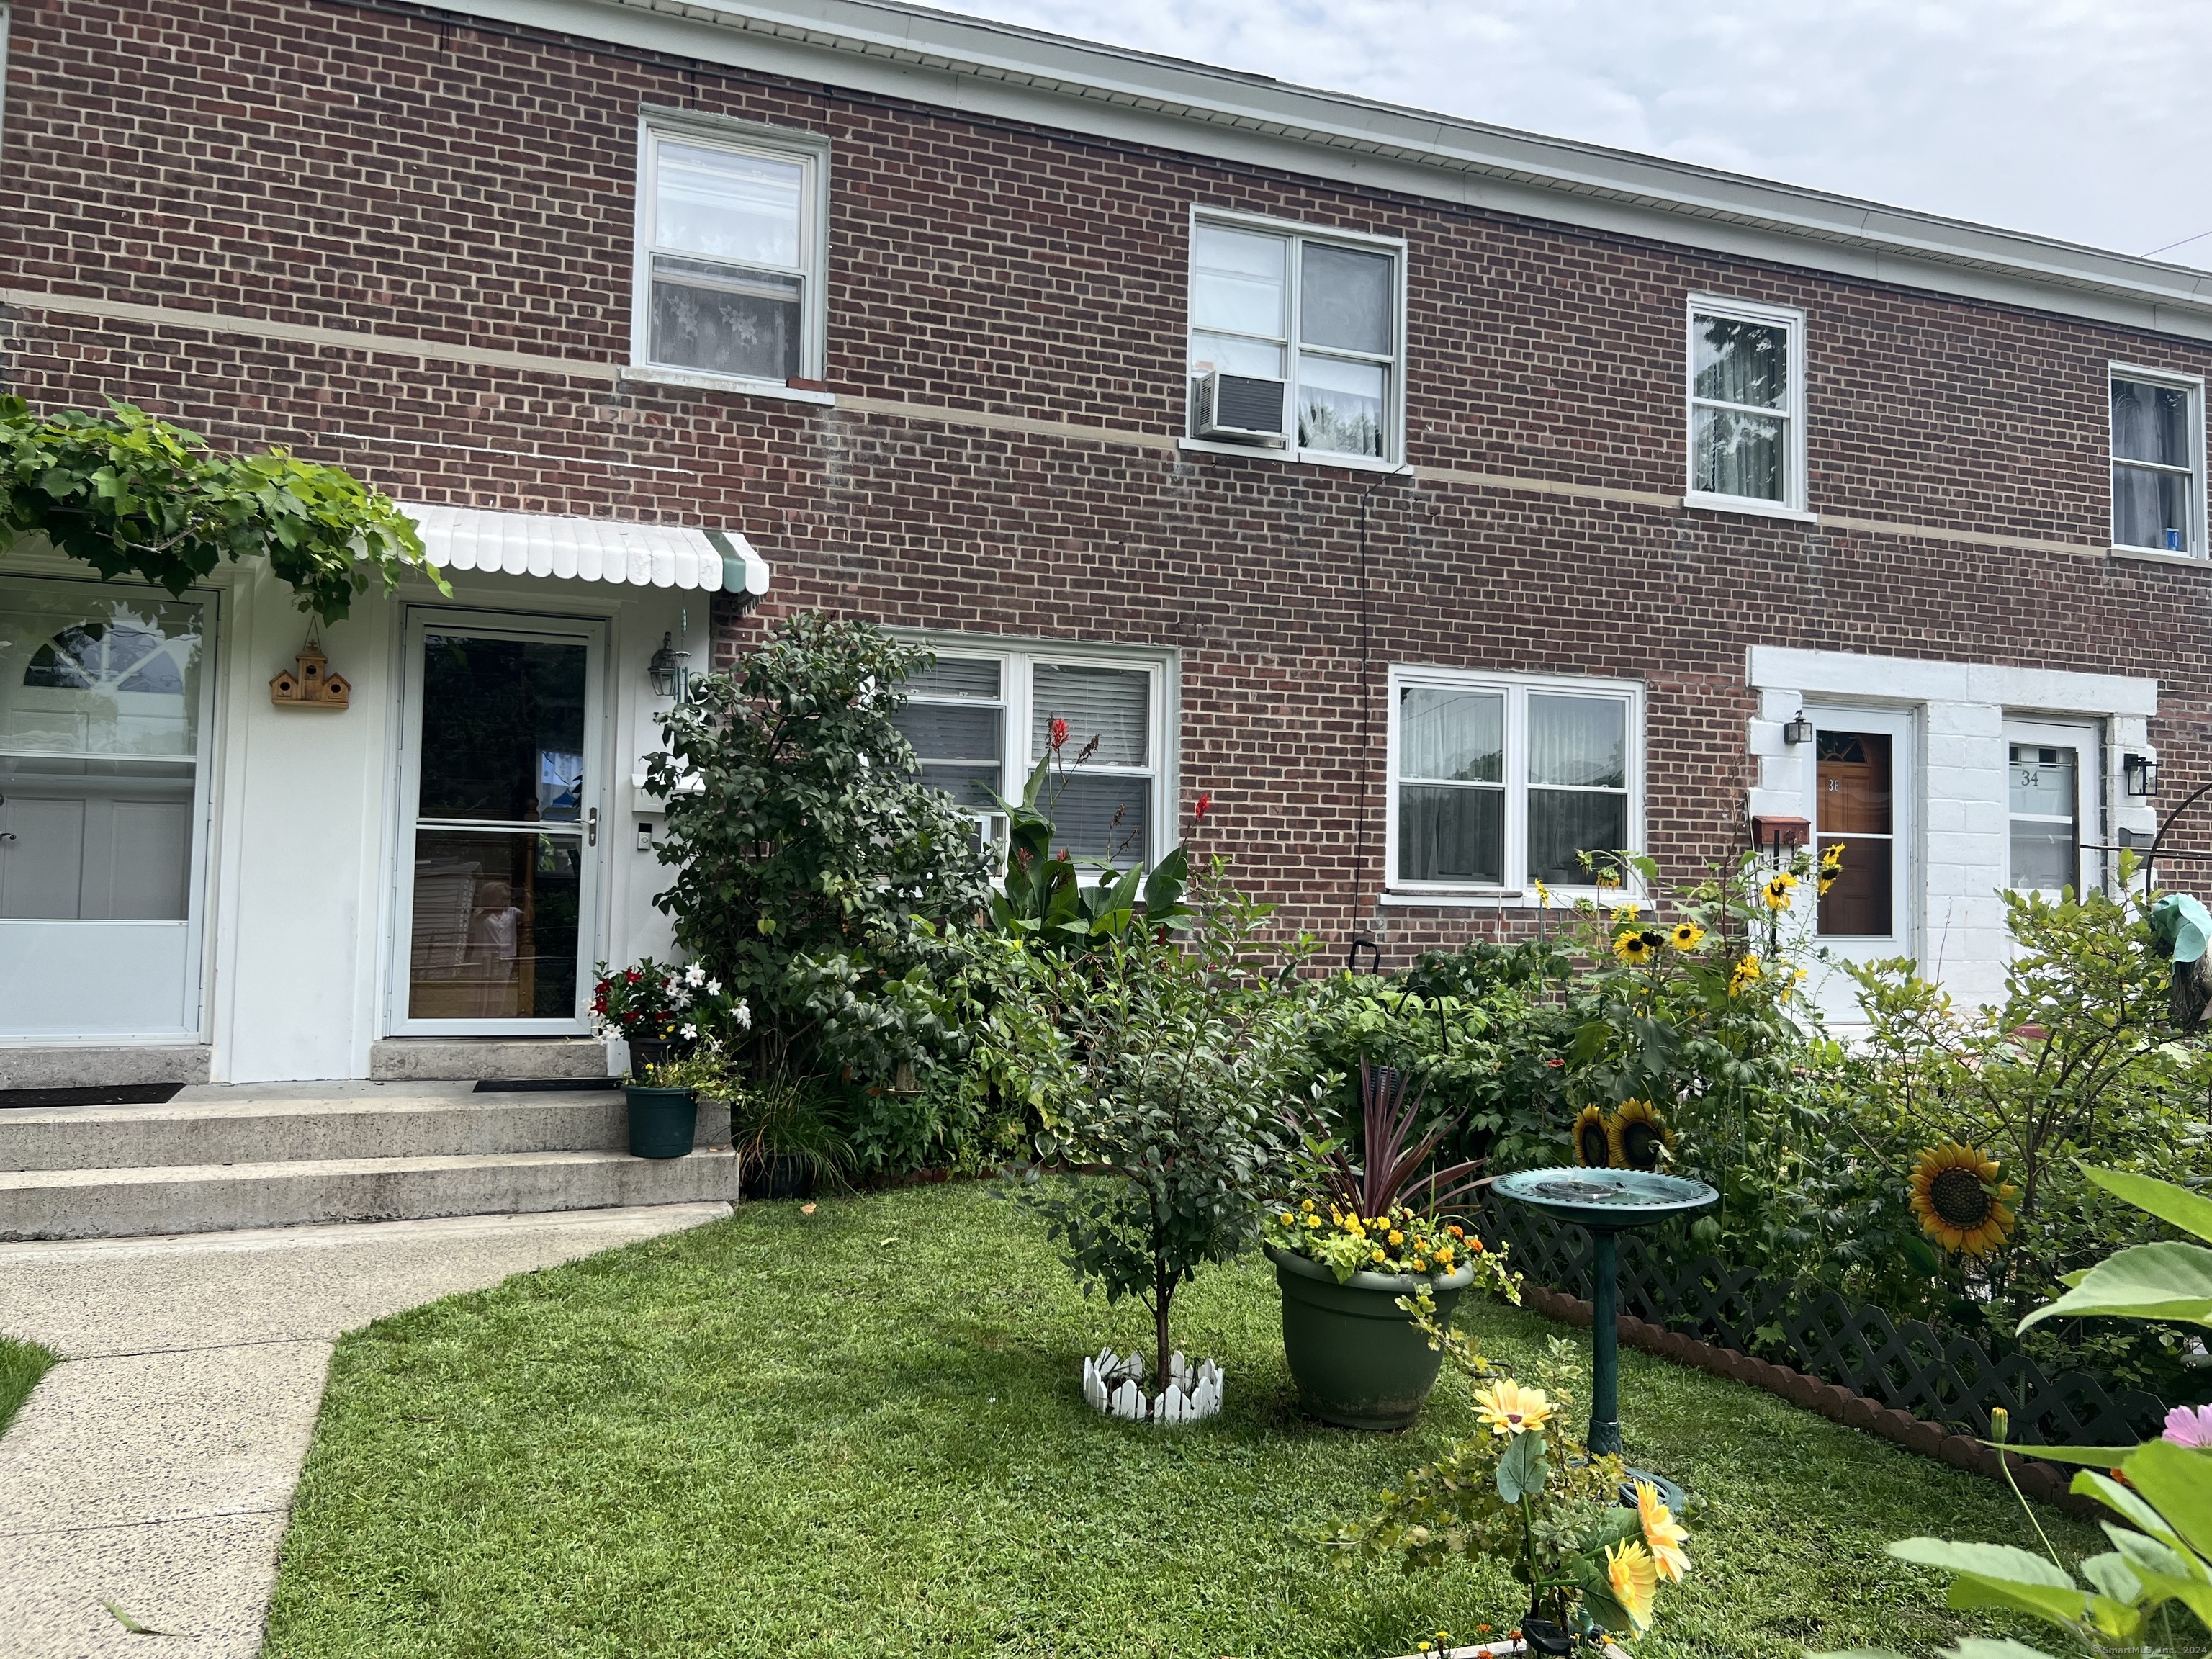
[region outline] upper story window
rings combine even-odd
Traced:
[[[1120,866],[1155,862],[1172,842],[1174,793],[1166,763],[1172,728],[1170,664],[1164,654],[1092,652],[1079,647],[1014,647],[973,636],[932,641],[939,655],[934,666],[905,683],[908,702],[895,720],[922,762],[923,779],[980,818],[994,839],[1003,830],[992,796],[1017,800],[1035,763],[1052,750],[1054,721],[1065,721],[1059,761],[1042,803],[1055,822],[1057,845],[1079,856],[1107,859]]]
[[[1193,221],[1189,302],[1190,438],[1275,449],[1304,459],[1395,463],[1401,453],[1405,251],[1402,242],[1312,230],[1264,221],[1200,215]]]
[[[1688,501],[1691,505],[1798,514],[1806,509],[1804,448],[1804,315],[1798,310],[1693,295],[1689,302],[1687,355]]]
[[[1522,890],[1535,880],[1562,888],[1590,888],[1596,872],[1618,866],[1617,854],[1642,848],[1640,690],[1632,684],[1574,679],[1544,680],[1434,669],[1393,669],[1388,744],[1391,781],[1389,885],[1395,890]]]
[[[812,135],[682,111],[647,110],[641,127],[633,355],[638,365],[769,383],[819,379],[822,374],[828,143]]]
[[[2115,365],[2111,371],[2111,434],[2112,471],[2112,543],[2117,547],[2146,549],[2202,556],[2205,553],[2203,380]]]

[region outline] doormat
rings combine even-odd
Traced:
[[[0,1089],[0,1108],[166,1103],[185,1086],[174,1082],[99,1086]]]
[[[619,1079],[608,1077],[600,1079],[480,1079],[474,1085],[473,1092],[487,1093],[562,1091],[605,1091],[619,1087]]]

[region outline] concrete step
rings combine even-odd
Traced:
[[[738,1158],[725,1146],[671,1160],[647,1160],[609,1151],[555,1151],[99,1169],[66,1169],[0,1173],[0,1241],[142,1237],[288,1225],[581,1210],[735,1200],[738,1190]]]
[[[627,1145],[627,1108],[619,1090],[475,1093],[463,1084],[353,1084],[191,1088],[161,1105],[0,1108],[0,1171],[82,1170],[572,1151],[622,1151]],[[727,1108],[702,1102],[696,1144],[703,1148],[725,1145],[730,1138]]]

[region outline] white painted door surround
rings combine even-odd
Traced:
[[[2008,765],[2012,744],[2035,738],[2039,748],[2069,743],[2081,772],[2075,778],[2081,843],[2114,843],[2124,830],[2146,839],[2155,825],[2151,805],[2127,796],[2120,771],[2126,753],[2148,754],[2146,723],[2159,706],[2156,679],[1765,646],[1750,648],[1747,675],[1760,706],[1749,725],[1748,746],[1760,767],[1748,810],[1754,816],[1802,817],[1819,824],[1820,744],[1789,744],[1783,728],[1802,710],[1819,731],[1881,730],[1911,753],[1895,761],[1899,935],[1887,942],[1868,937],[1826,941],[1837,956],[1909,955],[1967,1006],[2000,994],[2008,950],[2000,892],[2012,884],[2014,820],[2057,815],[2016,813]],[[1831,1018],[1846,1025],[1859,1019],[1854,988],[1846,976],[1831,972],[1816,990]],[[2094,853],[2082,855],[2084,878],[2105,878],[2105,860]]]

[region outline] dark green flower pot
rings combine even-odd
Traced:
[[[1413,1425],[1434,1384],[1443,1359],[1395,1300],[1431,1285],[1439,1319],[1446,1319],[1474,1275],[1470,1263],[1440,1279],[1358,1273],[1340,1285],[1328,1266],[1267,1246],[1282,1293],[1285,1349],[1304,1410],[1324,1421],[1360,1430],[1401,1431]]]
[[[663,1159],[684,1157],[693,1150],[696,1125],[696,1092],[690,1088],[650,1087],[625,1084],[623,1091],[628,1104],[629,1148],[633,1157]]]

